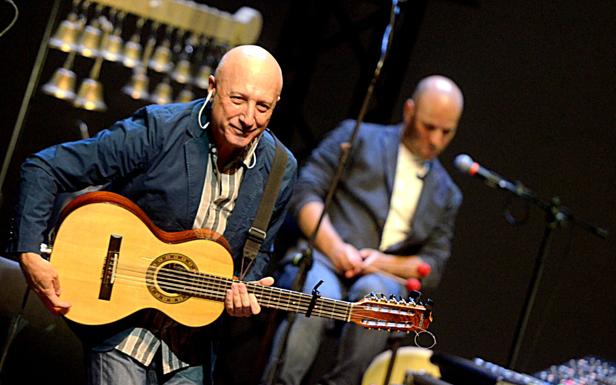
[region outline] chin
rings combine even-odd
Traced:
[[[232,136],[227,138],[229,144],[233,146],[238,148],[242,148],[247,146],[251,143],[252,139],[252,137],[247,137],[232,135]]]

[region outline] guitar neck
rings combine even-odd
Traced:
[[[256,284],[249,283],[247,286],[249,292],[255,295],[261,305],[271,308],[293,312],[306,314],[310,308],[313,301],[313,296],[309,294],[273,287],[267,287]],[[315,301],[310,314],[315,316],[349,322],[351,318],[351,313],[353,304],[345,301],[337,300],[318,296]]]
[[[309,294],[273,287],[262,286],[255,283],[245,283],[249,293],[254,294],[260,305],[269,308],[306,314],[312,306],[310,314],[315,316],[345,321],[350,320],[353,303],[321,297],[317,297],[312,307],[313,296]],[[224,301],[227,290],[231,289],[231,284],[238,281],[209,274],[191,272],[188,279],[179,287],[175,284],[174,291],[211,300]]]

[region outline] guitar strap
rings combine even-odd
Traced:
[[[240,280],[243,280],[249,271],[267,235],[266,231],[273,211],[273,207],[279,192],[287,161],[288,156],[282,145],[276,137],[272,135],[276,144],[276,149],[271,170],[264,191],[263,196],[252,225],[249,230],[248,235],[243,251],[243,255],[240,274]]]

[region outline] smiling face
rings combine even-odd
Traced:
[[[403,137],[403,143],[413,154],[425,160],[433,159],[443,152],[455,135],[458,123],[462,110],[462,96],[457,87],[449,80],[441,77],[427,78],[427,84],[423,84],[421,89],[414,95],[414,99],[408,99],[405,104],[403,110],[405,129]]]
[[[276,104],[279,99],[282,86],[282,77],[280,68],[275,60],[267,51],[255,46],[242,46],[233,49],[226,54],[221,61],[215,75],[209,77],[209,90],[213,95],[212,103],[211,122],[212,133],[221,157],[225,158],[239,153],[267,128]]]

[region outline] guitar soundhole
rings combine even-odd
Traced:
[[[180,277],[185,276],[188,271],[184,266],[177,263],[170,263],[165,265],[160,269],[158,277],[158,283],[160,288],[164,291],[171,294],[183,294],[175,281],[178,279],[174,277]]]
[[[191,298],[191,291],[190,284],[192,272],[197,272],[196,264],[189,258],[183,254],[175,253],[167,253],[156,258],[149,266],[146,276],[146,283],[149,291],[154,298],[164,303],[171,304],[175,304],[183,302]]]

